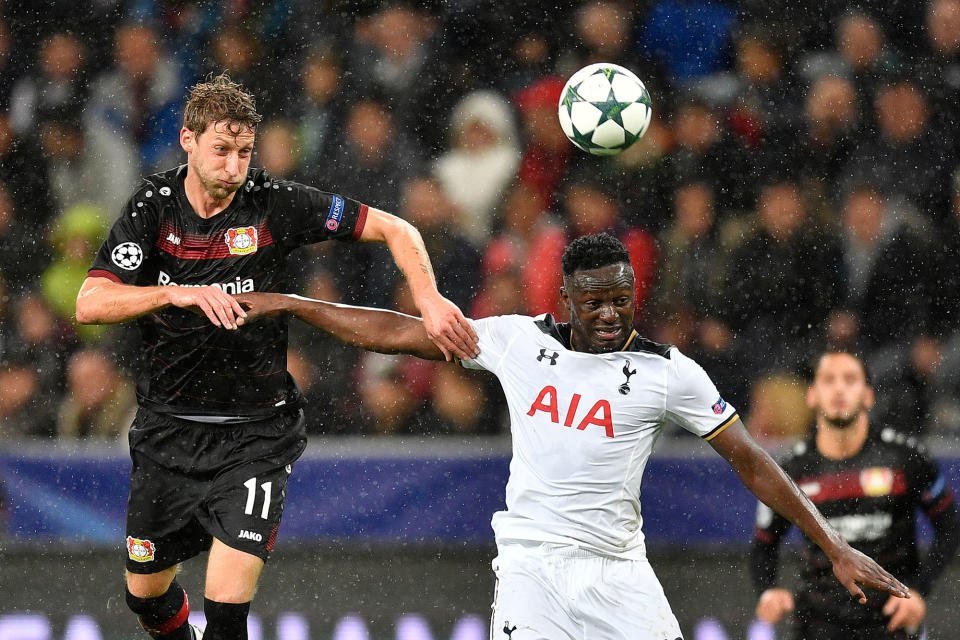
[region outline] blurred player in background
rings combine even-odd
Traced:
[[[863,603],[862,585],[906,597],[906,588],[866,556],[851,548],[761,447],[751,439],[734,409],[722,399],[704,370],[672,346],[651,342],[634,331],[634,275],[628,251],[620,241],[606,233],[576,239],[564,250],[561,300],[570,311],[571,323],[556,323],[552,317],[502,316],[472,321],[480,338],[480,355],[461,364],[493,372],[501,382],[509,407],[514,450],[506,492],[507,509],[492,516],[499,554],[493,565],[498,579],[490,638],[509,640],[639,639],[674,640],[681,638],[680,628],[646,558],[639,499],[643,469],[665,422],[672,420],[710,443],[731,465],[751,492],[806,531],[825,551],[840,582]],[[276,294],[242,294],[237,299],[248,309],[245,321],[286,311],[346,342],[372,350],[443,360],[443,353],[431,343],[420,319],[388,311],[359,308]]]
[[[467,358],[475,354],[476,337],[457,307],[437,293],[431,264],[418,231],[399,218],[349,199],[268,175],[263,169],[249,169],[259,119],[252,96],[223,75],[193,87],[179,138],[188,163],[146,179],[130,200],[98,254],[77,298],[77,320],[82,323],[113,323],[137,320],[143,339],[137,386],[139,410],[129,434],[133,462],[127,521],[127,603],[152,637],[185,640],[194,637],[186,594],[175,580],[178,563],[209,549],[204,600],[207,640],[241,640],[247,637],[246,617],[259,575],[278,534],[288,474],[306,444],[300,393],[286,369],[287,324],[284,318],[237,330],[244,312],[229,293],[286,289],[286,257],[296,247],[328,239],[385,242],[408,281],[440,354]]]
[[[796,639],[855,640],[919,637],[926,613],[925,601],[935,579],[954,556],[960,542],[957,511],[953,495],[937,465],[917,441],[888,427],[871,429],[867,415],[875,397],[861,360],[846,352],[827,352],[820,357],[808,395],[808,403],[816,412],[816,431],[783,462],[783,467],[834,526],[855,548],[870,555],[911,585],[910,599],[871,600],[866,607],[853,606],[840,592],[830,576],[830,559],[808,539],[802,555],[801,576],[803,584],[795,602],[792,592],[776,586],[779,543],[792,525],[764,504],[759,505],[752,555],[753,582],[761,594],[756,610],[757,618],[776,624],[788,612],[796,609]],[[915,510],[920,509],[934,526],[935,540],[922,562],[918,553]]]

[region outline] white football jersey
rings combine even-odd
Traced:
[[[641,479],[648,457],[668,420],[709,441],[738,418],[735,409],[724,401],[703,369],[672,346],[655,343],[632,333],[622,351],[603,354],[578,353],[569,348],[570,324],[557,324],[549,314],[537,318],[513,315],[471,321],[479,336],[480,356],[462,364],[469,368],[483,368],[495,374],[503,387],[510,413],[513,454],[506,491],[506,511],[497,512],[491,519],[497,541],[519,540],[569,544],[604,554],[637,559],[645,557],[640,506]]]

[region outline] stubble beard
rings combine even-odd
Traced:
[[[827,424],[834,428],[842,430],[847,428],[855,423],[864,410],[864,408],[861,404],[856,410],[851,412],[848,414],[843,414],[831,417],[821,410],[820,414]]]

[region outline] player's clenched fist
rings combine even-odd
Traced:
[[[167,287],[165,292],[171,305],[182,308],[189,308],[194,307],[201,312],[216,326],[232,330],[237,328],[237,318],[244,318],[246,313],[239,303],[231,296],[218,287],[212,286],[203,286],[199,287]]]
[[[756,617],[761,620],[771,624],[775,624],[781,620],[784,615],[794,609],[794,600],[793,595],[790,591],[780,588],[772,588],[763,592],[758,602],[755,613]]]

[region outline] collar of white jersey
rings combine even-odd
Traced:
[[[565,349],[579,353],[572,347],[571,336],[571,323],[557,323],[552,315],[548,313],[535,318],[535,323],[541,331],[557,340]],[[618,352],[628,351],[633,352],[651,352],[666,358],[670,358],[669,352],[673,345],[661,344],[641,337],[635,329],[631,329],[630,334]]]

